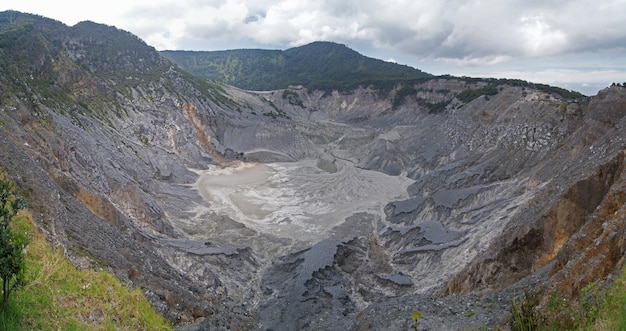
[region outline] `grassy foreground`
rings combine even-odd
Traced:
[[[22,211],[12,224],[12,230],[17,231],[25,231],[29,233],[30,243],[27,247],[26,260],[26,285],[13,293],[5,310],[0,313],[0,330],[172,330],[171,325],[152,308],[140,289],[122,285],[117,278],[107,272],[90,270],[79,270],[69,263],[60,249],[51,247],[44,236],[34,225],[29,213]]]
[[[592,330],[615,330],[626,331],[626,266],[621,272],[618,278],[613,283],[607,291],[604,297],[603,303],[599,310],[599,315],[592,328]]]
[[[511,331],[558,331],[562,330],[583,331],[626,331],[626,267],[624,267],[618,276],[608,288],[604,289],[596,282],[591,282],[581,289],[579,299],[569,301],[559,298],[556,292],[551,292],[546,303],[540,305],[542,291],[529,292],[527,291],[523,297],[514,299],[510,307],[511,317],[509,324]]]

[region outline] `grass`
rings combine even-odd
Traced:
[[[591,330],[626,330],[626,268],[624,268],[618,277],[608,289],[604,297],[603,303],[598,312],[598,316]]]
[[[103,271],[85,270],[78,270],[66,259],[61,249],[51,247],[44,236],[33,224],[30,214],[22,211],[12,224],[14,231],[28,231],[31,240],[26,253],[26,285],[13,293],[5,310],[0,311],[0,330],[172,330],[171,325],[153,309],[139,288],[130,288],[122,284],[111,274]]]
[[[510,309],[511,313],[511,319],[509,324],[511,331],[527,331],[538,330],[539,320],[537,311],[535,309],[538,303],[539,296],[536,292],[525,291],[523,299],[513,298]]]
[[[511,317],[509,323],[511,330],[566,330],[589,331],[626,331],[626,267],[624,267],[615,281],[606,289],[602,289],[597,282],[591,282],[581,289],[578,300],[570,301],[563,301],[556,292],[551,292],[547,298],[546,304],[542,306],[538,305],[542,295],[541,291],[533,292],[526,292],[522,298],[513,299],[510,307]]]
[[[0,330],[19,330],[22,326],[22,313],[19,307],[17,306],[12,297],[10,297],[5,308],[0,311]]]

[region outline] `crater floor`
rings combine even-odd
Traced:
[[[358,212],[365,212],[382,215],[386,202],[408,198],[407,189],[414,181],[404,176],[390,176],[379,172],[358,168],[351,162],[340,160],[334,161],[335,167],[322,166],[318,160],[264,164],[239,162],[228,167],[212,166],[201,172],[195,186],[212,211],[229,217],[259,232],[303,242],[315,242],[327,238],[330,230],[343,223],[346,218]]]

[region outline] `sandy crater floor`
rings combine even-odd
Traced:
[[[321,169],[316,160],[305,160],[297,162],[264,164],[254,163],[241,163],[228,167],[213,166],[201,172],[196,187],[202,196],[210,205],[210,209],[219,214],[225,214],[237,221],[257,231],[302,241],[316,241],[326,238],[330,229],[344,222],[345,218],[357,212],[367,212],[382,215],[386,202],[408,198],[407,187],[414,181],[404,176],[391,176],[378,172],[357,168],[352,163],[336,160],[337,172],[328,172]]]

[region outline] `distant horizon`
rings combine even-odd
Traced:
[[[621,28],[626,20],[626,1],[615,1],[592,5],[583,0],[570,0],[557,3],[530,2],[519,0],[466,0],[461,4],[451,0],[443,0],[435,3],[424,1],[407,2],[396,0],[329,1],[321,3],[293,0],[230,0],[202,3],[189,0],[137,0],[119,3],[59,1],[47,2],[36,0],[9,0],[0,3],[0,10],[16,10],[58,20],[70,26],[85,20],[113,26],[131,32],[158,50],[214,51],[240,49],[284,50],[317,41],[331,41],[344,44],[365,56],[406,65],[434,75],[449,75],[482,78],[507,78],[551,85],[592,95],[612,84],[626,81],[626,29]]]

